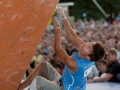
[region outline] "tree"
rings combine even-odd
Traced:
[[[94,4],[92,0],[62,0],[59,2],[73,2],[76,4],[68,9],[70,9],[70,15],[75,16],[76,19],[81,18],[83,18],[82,15],[84,13],[88,14],[87,15],[88,20],[89,19],[92,18],[96,20],[100,19],[101,17],[105,17],[95,4]],[[115,13],[115,15],[118,15],[120,9],[119,4],[120,6],[120,0],[97,0],[97,1],[100,5],[105,11],[107,13]]]

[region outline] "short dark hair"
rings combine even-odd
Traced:
[[[105,50],[103,45],[99,42],[95,42],[97,43],[93,45],[93,51],[91,55],[90,53],[90,59],[94,61],[97,61],[103,58],[104,58],[105,54]]]
[[[103,63],[101,64],[107,65],[107,63],[105,59],[102,59],[97,62],[99,63]]]
[[[117,50],[114,48],[112,48],[107,51],[113,55],[116,55],[117,57]]]
[[[55,68],[63,69],[64,66],[61,64],[63,63],[57,62],[52,66]]]

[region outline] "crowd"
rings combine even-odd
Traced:
[[[91,79],[97,79],[95,78],[105,77],[108,70],[109,61],[105,59],[111,58],[112,57],[108,57],[108,51],[113,52],[109,50],[113,50],[114,53],[112,53],[113,55],[116,54],[116,55],[115,59],[119,61],[120,61],[120,25],[120,13],[116,18],[113,12],[111,15],[109,13],[108,16],[106,19],[102,18],[99,20],[95,20],[91,19],[88,21],[85,17],[82,21],[82,19],[79,19],[75,22],[71,24],[72,27],[78,36],[85,42],[90,42],[99,41],[105,46],[106,54],[105,58],[99,61],[93,66],[92,67],[91,73],[88,76],[88,82],[92,82]],[[60,60],[58,56],[56,54],[53,47],[54,41],[54,26],[51,24],[52,25],[48,26],[37,48],[35,52],[29,67],[28,68],[26,72],[26,76],[30,76],[29,75],[41,61],[45,61],[49,62],[62,76],[62,73],[64,69],[64,64],[60,62]],[[62,34],[61,38],[62,48],[69,54],[67,55],[72,55],[78,51],[78,49],[67,37],[65,33],[65,30],[62,30]],[[117,50],[117,54],[115,53]],[[119,69],[116,70],[118,70],[120,71]]]

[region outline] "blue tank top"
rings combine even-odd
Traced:
[[[62,75],[62,79],[64,90],[86,90],[86,83],[87,75],[91,72],[92,66],[94,63],[94,62],[85,58],[80,58],[78,57],[79,53],[78,51],[77,53],[72,56],[72,57],[76,62],[78,66],[78,68],[76,72],[72,73],[69,71],[67,66],[65,66],[64,71]]]

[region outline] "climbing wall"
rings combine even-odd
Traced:
[[[58,0],[0,0],[0,90],[17,90],[17,89],[26,70],[29,64],[37,46],[46,28],[48,22],[58,2]]]

